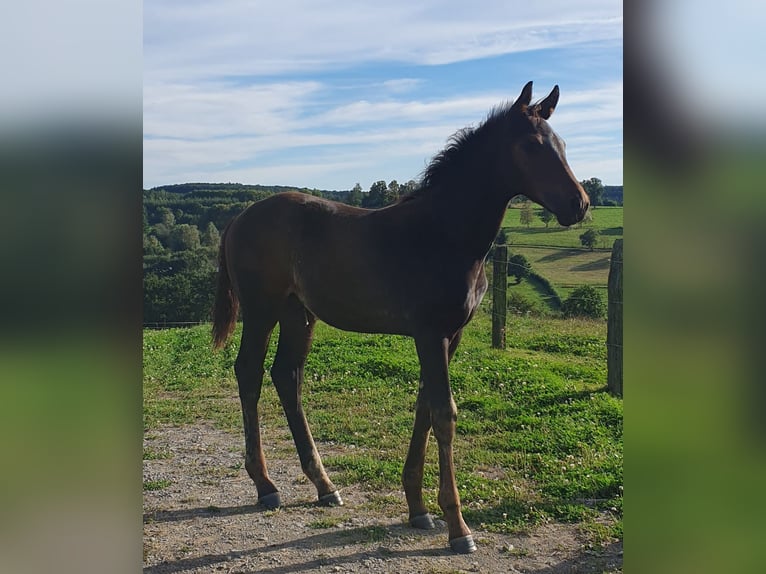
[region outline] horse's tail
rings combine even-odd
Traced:
[[[239,305],[239,301],[232,285],[227,266],[225,246],[228,232],[231,222],[229,222],[221,235],[218,260],[218,269],[216,295],[212,312],[213,323],[212,327],[213,349],[219,349],[223,347],[235,328]]]

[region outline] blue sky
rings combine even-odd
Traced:
[[[365,190],[376,180],[416,180],[432,156],[444,146],[449,136],[460,128],[480,123],[494,105],[517,97],[526,81],[534,80],[536,98],[544,97],[558,83],[562,96],[550,125],[566,140],[569,163],[579,180],[598,176],[605,184],[622,185],[622,2],[552,0],[530,6],[506,1],[406,1],[368,2],[283,0],[279,2],[155,0],[144,5],[144,187],[196,181],[300,186],[324,189],[350,189],[358,181]]]

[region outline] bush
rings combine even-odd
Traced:
[[[580,241],[583,246],[588,248],[592,251],[595,245],[597,240],[598,232],[592,229],[589,229],[579,236]]]
[[[150,273],[144,274],[143,305],[143,323],[186,322],[198,322],[210,320],[210,312],[214,300],[216,274],[215,270],[204,270],[200,271],[185,271],[172,275],[161,275]]]
[[[538,308],[534,301],[531,300],[527,297],[520,293],[510,291],[507,295],[507,306],[508,310],[516,314],[523,315],[534,314],[538,314]]]
[[[144,262],[143,317],[144,323],[183,322],[209,321],[215,291],[216,279],[216,269],[211,261],[212,250],[199,249],[195,251],[184,251],[171,257],[147,257]]]
[[[531,270],[531,266],[527,259],[522,254],[515,254],[509,258],[507,272],[507,276],[516,276],[516,282],[519,283],[524,278],[528,276]]]
[[[603,318],[606,313],[606,305],[597,289],[588,285],[583,285],[573,290],[567,299],[563,302],[563,312],[566,317],[578,317]]]
[[[531,270],[526,278],[538,291],[542,291],[546,300],[551,308],[556,311],[560,310],[562,307],[562,301],[557,291],[547,278]]]

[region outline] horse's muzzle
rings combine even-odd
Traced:
[[[576,197],[571,200],[571,206],[573,214],[575,214],[575,223],[581,221],[584,217],[589,207],[589,202],[587,196]]]
[[[565,213],[557,214],[557,221],[563,226],[570,226],[582,221],[589,207],[589,202],[586,195],[583,197],[576,197],[571,200],[569,206],[570,209]]]

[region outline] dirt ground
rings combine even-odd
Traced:
[[[340,489],[345,506],[329,508],[315,506],[315,489],[304,477],[291,442],[285,436],[266,452],[270,475],[280,489],[284,508],[269,512],[256,504],[256,491],[243,466],[243,437],[204,425],[147,431],[143,448],[151,455],[143,464],[143,481],[160,489],[144,491],[144,574],[214,572],[283,574],[295,572],[352,573],[362,572],[452,574],[462,572],[551,574],[622,573],[622,542],[593,547],[574,524],[547,524],[522,535],[503,535],[483,531],[480,525],[470,524],[479,550],[469,555],[455,555],[448,549],[445,523],[432,532],[409,528],[403,491],[371,492],[356,485]],[[331,446],[319,444],[319,451],[330,454]]]

